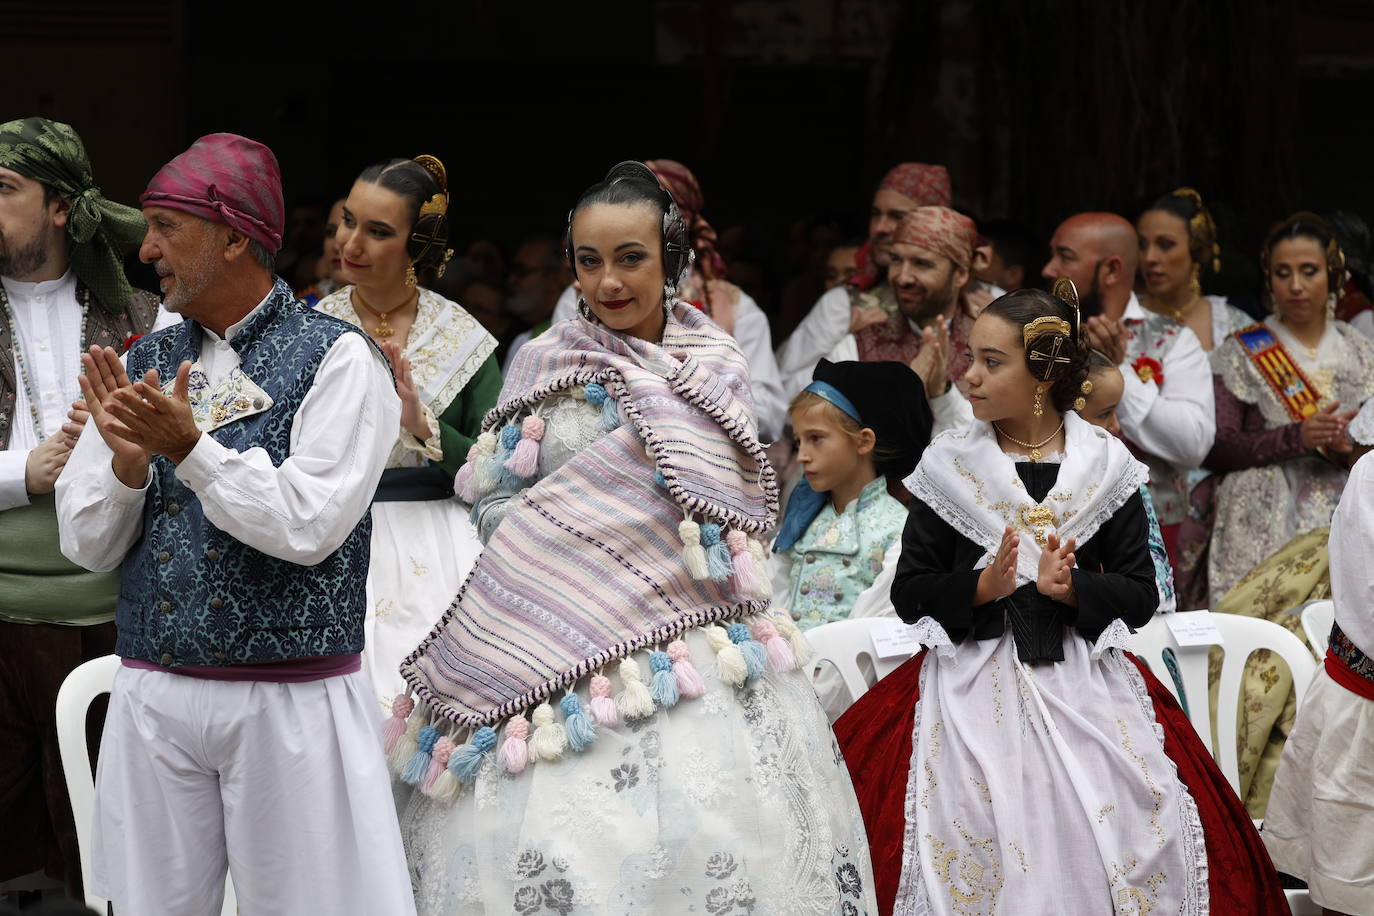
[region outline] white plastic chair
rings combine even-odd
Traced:
[[[92,851],[92,825],[95,807],[95,789],[86,732],[87,713],[91,704],[99,695],[109,693],[120,664],[118,656],[110,655],[88,661],[74,669],[63,682],[56,700],[56,722],[64,775],[73,812],[81,862],[81,871],[86,905],[103,914],[107,912],[107,901],[92,892],[90,864]],[[221,916],[234,916],[238,911],[235,894],[230,880],[226,875],[225,894]]]
[[[860,663],[861,659],[867,658],[877,679],[881,679],[905,662],[911,655],[881,659],[874,650],[872,632],[875,626],[890,622],[891,618],[859,618],[828,623],[806,631],[805,635],[813,648],[813,657],[806,667],[807,672],[814,684],[822,671],[832,665],[849,693],[851,705],[871,688]]]
[[[1134,637],[1133,648],[1151,667],[1162,682],[1177,696],[1177,691],[1162,661],[1163,648],[1171,648],[1180,668],[1191,723],[1213,755],[1225,777],[1238,793],[1240,787],[1238,757],[1236,746],[1238,701],[1241,693],[1245,661],[1257,650],[1270,649],[1283,660],[1291,672],[1299,709],[1316,668],[1316,663],[1303,641],[1280,625],[1262,619],[1219,613],[1211,617],[1223,639],[1223,659],[1218,692],[1217,731],[1219,747],[1213,746],[1210,723],[1207,672],[1207,647],[1179,647],[1168,629],[1165,615],[1158,615]]]
[[[1310,602],[1301,609],[1301,620],[1303,629],[1311,649],[1320,657],[1324,657],[1334,622],[1334,602],[1328,598]]]
[[[1187,710],[1190,722],[1209,751],[1215,756],[1215,750],[1212,746],[1210,721],[1208,711],[1208,647],[1179,647],[1167,625],[1166,616],[1157,614],[1147,625],[1138,629],[1131,641],[1131,650],[1149,666],[1157,678]],[[1165,650],[1172,651],[1182,683],[1182,695],[1165,662]]]

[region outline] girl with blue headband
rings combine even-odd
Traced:
[[[900,480],[911,473],[930,439],[932,417],[919,377],[902,362],[832,362],[823,359],[814,371],[813,382],[793,399],[789,409],[803,478],[791,493],[773,550],[772,575],[778,605],[789,610],[798,627],[804,630],[854,616],[895,616],[888,593],[900,548],[900,537],[907,515]]]

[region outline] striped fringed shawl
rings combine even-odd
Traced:
[[[760,534],[773,526],[779,503],[775,475],[756,436],[746,364],[735,342],[695,309],[677,302],[660,346],[621,336],[578,317],[562,323],[520,349],[498,404],[483,421],[486,433],[508,432],[553,394],[599,383],[614,400],[624,423],[515,496],[454,603],[400,669],[423,706],[461,726],[494,726],[641,648],[654,648],[692,627],[766,612],[766,587],[750,591],[734,575],[720,581],[694,577],[685,562],[680,530],[685,518],[717,523],[721,530]]]

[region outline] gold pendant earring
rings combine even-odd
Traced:
[[[417,277],[413,263],[407,266],[404,281],[405,285],[412,288],[417,286],[418,282]]]
[[[1044,391],[1037,386],[1035,394],[1033,409],[1033,414],[1038,417],[1043,415],[1043,409],[1042,400]]]
[[[1200,265],[1195,263],[1193,266],[1193,273],[1191,283],[1191,291],[1196,298],[1201,295],[1200,276]]]

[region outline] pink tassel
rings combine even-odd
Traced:
[[[705,685],[699,673],[692,663],[689,648],[683,640],[678,639],[669,643],[666,650],[672,661],[672,666],[679,693],[683,698],[694,699],[701,697],[705,691]]]
[[[608,678],[601,675],[597,675],[591,678],[589,711],[593,720],[599,725],[611,727],[618,725],[621,720],[619,709],[611,698],[612,686]]]
[[[797,661],[790,645],[779,634],[773,623],[767,620],[760,620],[754,624],[753,629],[754,639],[764,644],[770,665],[775,671],[782,672],[795,670]]]
[[[505,467],[518,477],[528,479],[535,477],[538,471],[540,444],[545,432],[545,421],[537,416],[528,416],[522,422],[521,427],[522,435],[512,455],[505,463]]]
[[[522,716],[517,716],[508,722],[505,729],[505,739],[501,747],[500,757],[507,771],[513,774],[521,773],[527,767],[529,760],[529,753],[526,739],[529,735],[529,721]]]
[[[454,493],[461,499],[470,504],[476,501],[477,495],[472,488],[473,475],[476,463],[481,454],[479,445],[475,440],[467,454],[466,460],[456,473],[454,483]]]
[[[743,531],[731,530],[726,533],[725,540],[732,558],[733,571],[736,587],[739,592],[746,595],[752,595],[758,587],[758,572],[749,549],[748,537]]]
[[[447,767],[448,760],[454,748],[452,740],[446,736],[441,736],[436,742],[431,755],[431,761],[420,787],[422,792],[427,795],[432,795],[434,784]]]
[[[408,695],[404,694],[395,697],[392,706],[392,716],[386,720],[382,728],[382,733],[385,753],[389,754],[393,751],[406,730],[407,720],[415,706],[414,700]]]

